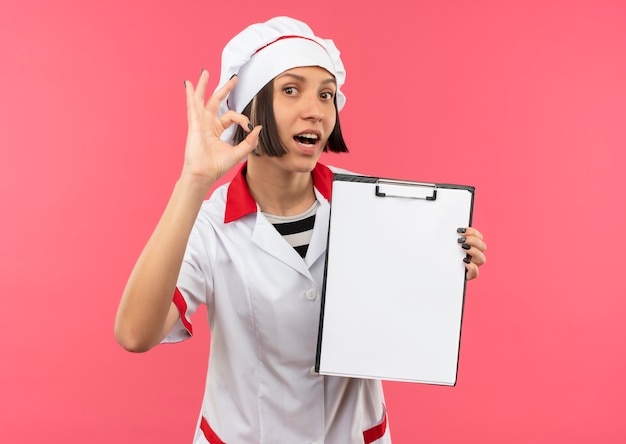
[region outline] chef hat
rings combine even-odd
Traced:
[[[220,82],[217,89],[224,85],[235,73],[238,77],[238,83],[220,107],[220,115],[230,109],[240,113],[264,86],[275,77],[286,70],[302,66],[318,66],[324,68],[334,76],[337,83],[337,92],[336,97],[338,111],[345,105],[345,96],[339,91],[345,80],[346,73],[338,50],[332,40],[316,37],[309,26],[303,22],[287,17],[275,17],[263,23],[257,23],[249,26],[229,41],[222,52],[222,62]],[[234,125],[222,134],[222,139],[232,144],[235,130]]]

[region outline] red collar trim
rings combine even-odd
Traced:
[[[228,223],[236,220],[246,215],[257,211],[257,204],[250,193],[245,178],[245,174],[247,166],[247,161],[242,166],[231,182],[228,187],[227,193],[224,223]],[[318,162],[312,172],[313,184],[316,189],[321,193],[324,198],[330,201],[332,189],[332,182],[334,173],[326,166]]]

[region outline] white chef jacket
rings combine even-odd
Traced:
[[[304,259],[286,242],[258,208],[247,187],[244,164],[231,183],[219,187],[202,206],[189,240],[179,277],[174,301],[180,312],[180,320],[163,342],[177,342],[192,335],[191,315],[200,304],[206,304],[211,335],[208,371],[202,407],[193,444],[306,443],[346,444],[353,443],[390,443],[381,381],[318,375],[314,371],[320,312],[320,298],[323,279],[333,171],[318,163],[312,173],[316,197],[320,203],[309,248]]]

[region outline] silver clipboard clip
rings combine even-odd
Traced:
[[[385,179],[379,179],[375,188],[375,193],[377,197],[394,197],[414,199],[421,199],[431,201],[437,200],[437,186],[433,183],[427,183]]]

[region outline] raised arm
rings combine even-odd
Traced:
[[[218,117],[219,106],[236,84],[237,78],[233,78],[221,88],[204,104],[209,75],[207,71],[203,70],[195,90],[190,81],[185,81],[188,124],[188,133],[183,167],[167,205],[154,231],[149,239],[132,271],[122,296],[115,321],[115,337],[119,344],[127,350],[135,352],[147,351],[162,340],[178,318],[178,312],[172,301],[178,276],[189,236],[202,203],[212,185],[231,168],[249,154],[256,146],[261,127],[251,129],[249,121],[244,115],[229,111]],[[245,140],[236,146],[232,146],[219,139],[224,130],[234,124],[238,124],[250,132]]]

